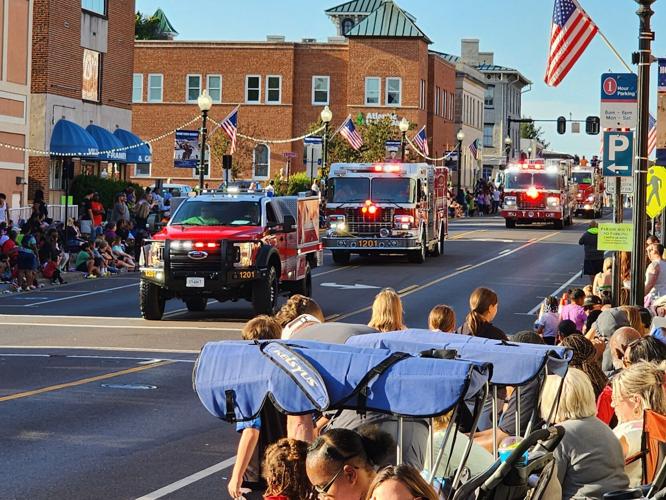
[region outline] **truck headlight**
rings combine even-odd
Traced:
[[[546,200],[547,206],[552,208],[553,207],[559,207],[560,203],[560,197],[550,196],[546,198]]]
[[[342,232],[346,231],[346,220],[344,215],[335,215],[335,214],[328,217],[330,229],[335,232]]]
[[[504,206],[509,207],[517,206],[516,205],[517,201],[516,196],[505,196],[504,199]]]
[[[587,201],[589,202],[593,202],[594,200],[594,195],[590,195],[587,197]]]
[[[397,229],[407,230],[414,226],[414,217],[410,215],[404,215],[394,215],[394,228]]]
[[[256,249],[257,251],[261,243],[253,242],[240,242],[234,243],[235,257],[234,262],[234,267],[244,268],[253,266],[254,261],[254,256]]]

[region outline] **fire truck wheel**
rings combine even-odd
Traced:
[[[444,251],[444,243],[445,239],[444,228],[444,224],[440,225],[438,236],[439,235],[438,239],[431,253],[433,256],[437,257],[443,255]]]
[[[512,229],[516,227],[516,221],[512,219],[505,219],[505,227],[508,229]]]
[[[189,298],[185,300],[188,311],[193,312],[201,312],[205,310],[208,302],[207,298],[203,297],[192,297],[194,298]]]
[[[563,229],[564,225],[564,221],[561,219],[554,221],[554,228],[557,229]]]
[[[427,245],[425,238],[425,234],[422,239],[420,249],[408,252],[408,259],[410,263],[415,263],[420,264],[426,261],[426,257]]]
[[[160,296],[160,288],[156,285],[141,279],[139,292],[140,296],[140,309],[142,317],[147,320],[161,320],[164,312],[165,304],[165,299]]]
[[[349,264],[350,260],[350,252],[346,251],[338,250],[332,250],[332,256],[333,262],[337,265],[345,265]]]
[[[252,302],[254,309],[257,314],[266,314],[271,315],[276,311],[278,295],[279,290],[278,275],[275,267],[271,266],[268,271],[267,276],[265,280],[257,280],[253,283],[252,290]]]

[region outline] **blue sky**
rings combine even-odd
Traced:
[[[495,52],[495,63],[516,68],[533,82],[532,89],[523,95],[523,116],[552,119],[560,115],[583,119],[589,115],[599,115],[600,74],[604,72],[625,72],[624,68],[597,35],[581,59],[558,88],[549,88],[543,82],[553,4],[552,0],[396,0],[399,5],[416,17],[418,25],[433,41],[432,49],[459,54],[461,38],[480,38],[480,50]],[[150,14],[160,6],[180,34],[178,40],[264,40],[267,34],[285,35],[288,40],[296,41],[302,38],[317,38],[322,41],[335,33],[333,25],[323,11],[340,3],[333,0],[246,0],[240,1],[220,0],[136,0],[137,10]],[[634,0],[578,0],[630,65],[631,53],[637,49],[638,18],[635,12],[638,6]],[[599,136],[576,134],[557,135],[553,124],[542,124],[552,149],[589,155],[599,153]],[[666,26],[666,4],[657,1],[652,7],[656,12],[652,19],[652,27]],[[666,56],[666,30],[657,31],[653,51],[656,56]],[[651,112],[656,116],[656,67],[652,67]]]

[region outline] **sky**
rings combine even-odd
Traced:
[[[553,0],[395,0],[398,5],[416,17],[416,23],[432,40],[431,49],[459,55],[461,38],[480,38],[480,50],[494,52],[495,63],[516,69],[534,83],[523,95],[522,106],[523,116],[538,119],[555,119],[561,115],[578,119],[600,114],[600,79],[603,72],[627,72],[623,66],[598,35],[558,88],[547,87],[543,82],[553,6]],[[187,0],[136,0],[136,10],[150,15],[160,6],[179,33],[177,40],[265,40],[266,35],[284,35],[288,41],[298,41],[304,38],[316,38],[322,41],[336,34],[334,25],[324,13],[326,9],[344,2],[333,0]],[[633,0],[578,0],[590,16],[631,67],[631,53],[638,48],[638,17],[635,13],[639,5]],[[570,133],[558,136],[553,123],[541,124],[551,149],[590,156],[598,153],[600,137]],[[666,29],[659,31],[655,27],[666,27],[666,5],[656,1],[653,5],[652,29],[657,32],[653,50],[654,56],[666,56]],[[653,65],[650,99],[650,111],[656,118],[656,65]]]

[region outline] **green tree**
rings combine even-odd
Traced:
[[[160,23],[159,19],[155,16],[147,16],[138,11],[135,13],[135,39],[140,40],[164,40],[168,39],[168,36],[160,31],[159,27]]]
[[[526,123],[520,123],[520,137],[527,139],[535,139],[543,145],[544,149],[546,149],[551,145],[544,137],[545,133],[542,128],[534,125],[534,122],[530,122]]]

